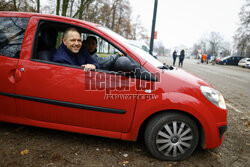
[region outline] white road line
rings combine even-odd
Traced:
[[[228,105],[226,106],[234,110],[239,113],[244,113],[231,105],[227,103],[226,105]]]

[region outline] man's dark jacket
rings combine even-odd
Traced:
[[[184,59],[185,58],[185,54],[183,49],[180,54],[179,59]]]
[[[100,68],[99,64],[93,60],[91,56],[89,54],[85,46],[83,45],[79,52],[79,53],[76,54],[71,52],[66,46],[62,43],[59,47],[54,55],[53,54],[52,60],[53,62],[57,62],[72,65],[76,65],[80,66],[86,64],[93,64],[97,67],[95,68]]]

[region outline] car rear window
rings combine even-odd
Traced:
[[[6,17],[5,17],[0,17],[0,55],[2,55],[10,57],[19,58],[22,44],[23,39],[28,22],[29,19],[27,18]]]

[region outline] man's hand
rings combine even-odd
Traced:
[[[92,64],[84,64],[86,65],[81,65],[81,67],[84,67],[84,71],[87,72],[89,72],[91,70],[96,69],[96,66]]]

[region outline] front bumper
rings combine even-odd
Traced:
[[[223,125],[225,126],[220,126],[219,129],[220,138],[222,139],[223,137],[224,132],[225,133],[227,129],[227,125]]]

